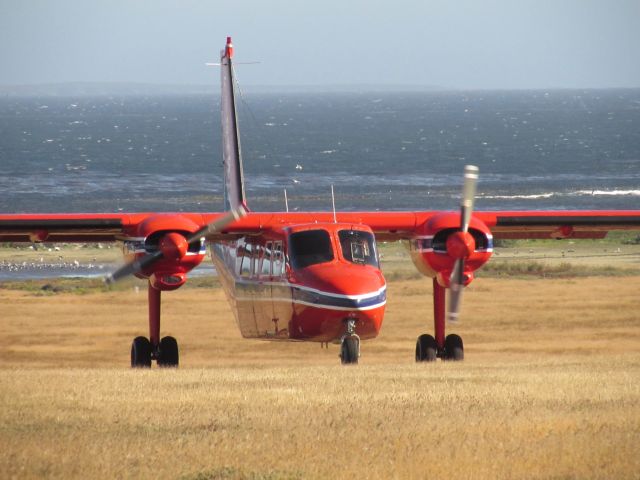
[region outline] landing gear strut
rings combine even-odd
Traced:
[[[156,360],[158,367],[178,367],[179,363],[179,352],[177,340],[173,337],[167,336],[160,339],[160,318],[161,290],[155,288],[149,282],[148,289],[149,323],[149,339],[141,336],[134,339],[131,350],[131,368],[150,368],[152,360]]]
[[[459,361],[464,359],[464,350],[462,338],[455,334],[451,334],[445,337],[445,295],[446,289],[439,284],[434,277],[433,282],[434,323],[435,337],[427,334],[420,335],[417,340],[416,347],[416,362],[428,362],[435,361],[437,357],[447,360]]]
[[[355,332],[355,327],[356,321],[353,319],[348,319],[346,322],[347,331],[341,338],[340,356],[342,364],[357,364],[360,354],[360,338]]]

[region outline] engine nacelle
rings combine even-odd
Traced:
[[[188,218],[177,214],[151,216],[139,225],[134,238],[124,240],[123,250],[128,263],[142,258],[146,255],[161,251],[163,256],[147,268],[135,275],[140,278],[149,279],[154,287],[160,290],[172,290],[178,288],[186,282],[186,274],[201,263],[206,255],[206,248],[203,241],[199,241],[188,245],[187,238],[199,229],[199,225]]]
[[[410,251],[411,257],[418,270],[423,274],[432,278],[437,278],[439,283],[445,287],[449,287],[449,279],[455,263],[458,258],[465,258],[465,265],[463,282],[465,286],[473,280],[475,271],[487,262],[493,253],[493,237],[488,227],[481,221],[472,216],[467,235],[460,231],[460,214],[452,212],[447,212],[433,216],[423,225],[420,234],[410,240]]]
[[[167,272],[155,272],[149,277],[149,281],[152,286],[158,290],[166,291],[175,290],[187,282],[187,276],[185,273]]]

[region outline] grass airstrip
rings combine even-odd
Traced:
[[[128,366],[131,338],[146,333],[146,293],[144,283],[129,282],[109,290],[99,280],[73,279],[0,283],[0,470],[2,478],[116,478],[243,479],[372,478],[613,479],[638,478],[640,461],[640,249],[632,237],[615,237],[611,240],[576,244],[539,242],[507,244],[492,260],[495,265],[480,274],[465,292],[461,323],[454,328],[465,340],[465,362],[416,365],[413,360],[415,336],[431,329],[431,281],[415,276],[403,250],[388,246],[382,248],[389,287],[386,321],[379,339],[363,343],[359,366],[340,367],[337,345],[322,350],[318,344],[261,342],[241,339],[217,281],[203,278],[163,297],[163,333],[177,336],[181,346],[181,367],[174,370],[131,371]],[[0,259],[13,259],[25,252],[9,246],[0,250]],[[78,255],[74,246],[56,255]],[[85,252],[87,260],[96,258],[96,252]]]

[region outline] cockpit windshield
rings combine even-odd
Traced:
[[[299,232],[292,233],[289,238],[289,252],[291,264],[294,269],[299,269],[307,267],[311,265],[328,262],[334,260],[334,255],[329,234],[326,230],[308,230]]]
[[[379,268],[374,237],[371,233],[363,231],[353,230],[342,230],[338,232],[343,256],[346,260],[356,264],[370,265]]]

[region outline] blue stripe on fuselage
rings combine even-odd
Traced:
[[[253,294],[252,300],[264,300],[285,301],[324,308],[352,310],[366,310],[384,305],[386,301],[386,286],[370,294],[354,295],[345,295],[326,292],[285,282],[260,282],[240,279],[236,281],[238,299],[248,299],[246,294]]]

